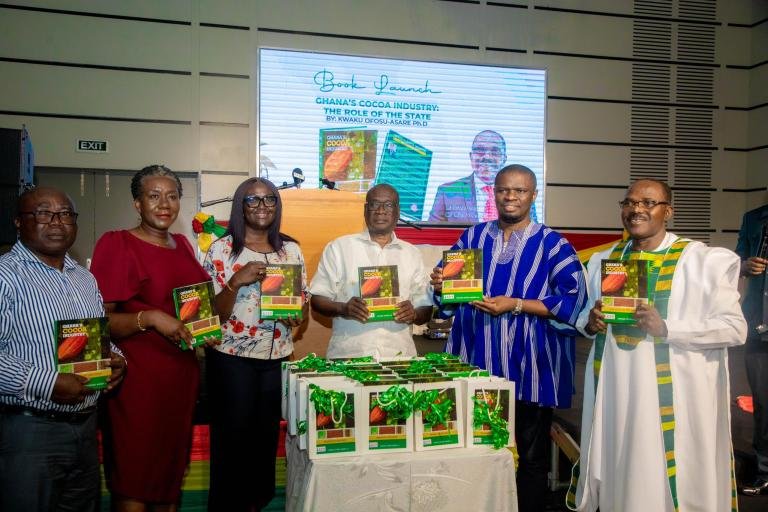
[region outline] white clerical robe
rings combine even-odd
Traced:
[[[744,344],[747,327],[740,308],[737,287],[740,261],[733,252],[722,248],[710,248],[699,242],[690,242],[681,254],[674,274],[666,321],[672,378],[675,421],[674,441],[679,511],[731,511],[731,474],[732,452],[730,422],[727,347]],[[594,388],[594,345],[587,362],[582,423],[580,473],[576,501],[578,511],[624,512],[674,511],[668,480],[660,420],[653,340],[650,336],[629,351],[618,347],[609,324],[597,392]],[[589,311],[600,294],[600,260],[610,257],[610,250],[593,255],[588,264],[590,304],[580,315],[577,325],[583,332]],[[668,232],[658,250],[667,249],[677,237]]]

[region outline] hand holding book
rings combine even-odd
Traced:
[[[348,319],[356,320],[362,323],[366,323],[370,315],[367,307],[364,301],[359,297],[351,297],[346,303],[342,303],[341,313],[338,315]]]
[[[648,304],[639,304],[636,309],[634,316],[637,327],[653,337],[665,338],[668,333],[666,325],[659,313],[654,307]]]
[[[59,373],[54,384],[54,388],[50,400],[56,403],[73,405],[83,402],[86,396],[97,391],[94,389],[86,387],[86,383],[88,382],[88,378],[74,373]]]
[[[606,332],[607,326],[604,320],[604,315],[602,312],[602,301],[596,300],[593,308],[589,312],[588,321],[585,327],[586,333],[591,336],[596,334],[599,332]]]

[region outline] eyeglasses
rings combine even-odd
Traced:
[[[243,202],[247,207],[254,209],[259,207],[259,205],[263,205],[266,207],[274,207],[277,202],[277,198],[275,195],[259,196],[253,195],[249,195],[244,197]]]
[[[376,211],[381,208],[389,212],[393,211],[398,204],[392,201],[370,201],[366,203],[367,208],[372,211]]]
[[[654,208],[658,205],[669,205],[670,203],[666,201],[658,201],[645,199],[638,201],[628,199],[624,199],[617,204],[623,209],[632,209],[639,206],[646,210],[650,210]]]
[[[46,210],[40,210],[36,211],[18,212],[22,215],[33,215],[36,223],[45,225],[46,224],[51,224],[56,216],[62,224],[68,225],[72,225],[76,224],[78,213],[70,211],[62,211],[54,212]]]

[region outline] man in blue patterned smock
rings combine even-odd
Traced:
[[[576,324],[586,335],[595,339],[586,366],[579,464],[573,473],[578,482],[575,492],[568,492],[569,508],[586,512],[670,512],[681,511],[722,512],[737,510],[730,425],[728,347],[744,344],[747,327],[740,308],[737,288],[740,266],[739,258],[731,251],[676,236],[665,228],[673,213],[671,190],[666,183],[651,179],[636,180],[619,204],[622,223],[629,236],[608,250],[592,255],[587,268],[591,307],[584,308]],[[634,325],[611,323],[602,300],[602,260],[648,260],[648,304],[638,304],[633,315]]]
[[[66,254],[77,235],[76,214],[71,200],[59,190],[42,187],[23,193],[19,200],[15,223],[20,237],[10,252],[0,257],[0,511],[96,510],[99,494],[99,467],[97,451],[95,407],[99,393],[85,388],[86,377],[58,372],[55,363],[54,321],[104,316],[102,300],[94,277]],[[112,353],[111,365],[113,371],[108,390],[120,382],[126,361],[118,354]]]
[[[535,174],[525,166],[511,165],[500,170],[495,179],[494,191],[499,220],[476,225],[463,232],[454,249],[480,248],[483,252],[484,300],[456,306],[446,305],[441,307],[442,314],[455,315],[446,351],[460,355],[462,359],[515,382],[517,396],[515,422],[515,437],[520,459],[517,481],[520,512],[543,510],[547,491],[549,437],[553,408],[569,408],[573,392],[575,329],[571,327],[586,301],[586,288],[582,267],[572,246],[558,233],[543,225],[530,221],[530,211],[537,194]],[[442,288],[441,265],[430,275],[438,299]]]

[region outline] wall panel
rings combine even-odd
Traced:
[[[150,77],[144,74],[110,70],[63,68],[62,67],[0,62],[0,74],[3,78],[3,93],[0,97],[0,110],[16,110],[26,112],[56,113],[106,117],[134,118],[154,120],[190,121],[191,92],[188,82],[193,79],[189,76],[154,74]]]
[[[0,8],[0,56],[37,60],[165,70],[189,71],[191,62],[190,26],[159,23],[12,10]]]

